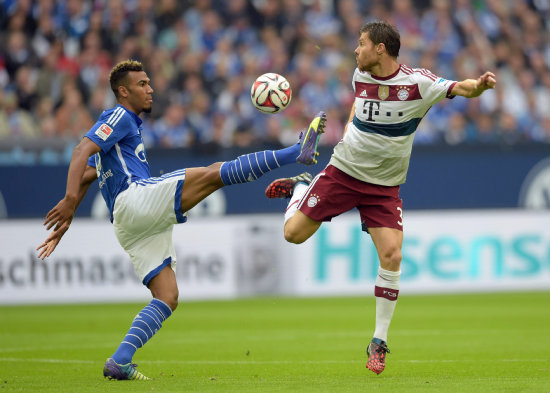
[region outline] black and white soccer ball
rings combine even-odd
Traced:
[[[286,78],[276,73],[267,73],[258,77],[254,82],[251,88],[251,99],[254,106],[263,113],[268,113],[273,114],[283,111],[290,103],[292,96],[292,92],[290,84]]]

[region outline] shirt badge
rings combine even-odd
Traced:
[[[96,128],[95,134],[104,141],[110,136],[113,131],[113,130],[111,127],[104,123],[97,129]]]
[[[378,90],[378,97],[382,100],[384,100],[388,98],[389,96],[389,86],[381,85],[379,85]]]
[[[397,92],[397,96],[399,100],[404,101],[409,97],[409,88],[407,87],[400,87],[398,91]]]

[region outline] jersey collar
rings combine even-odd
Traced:
[[[393,78],[398,74],[401,69],[401,65],[399,65],[398,69],[393,73],[390,75],[383,77],[379,77],[372,74],[369,75],[373,78],[373,79],[382,81],[389,80]]]

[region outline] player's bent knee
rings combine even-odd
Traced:
[[[300,244],[304,242],[308,237],[303,234],[303,233],[293,226],[289,225],[285,225],[284,232],[284,236],[286,241],[294,244]]]
[[[179,292],[177,289],[173,290],[169,289],[167,290],[159,291],[155,291],[153,294],[154,297],[162,301],[168,305],[172,311],[175,311],[178,305]]]
[[[175,295],[171,295],[167,297],[164,299],[159,299],[162,300],[169,306],[172,311],[175,311],[178,305],[178,296],[176,293]]]
[[[206,176],[210,183],[216,184],[220,182],[221,180],[220,172],[219,167],[219,163],[216,163],[211,165],[206,168],[207,169]]]
[[[187,168],[186,182],[193,183],[196,187],[205,188],[212,188],[216,189],[222,187],[223,185],[219,171],[219,162],[206,167]]]
[[[220,176],[219,171],[215,166],[211,165],[211,166],[201,168],[200,184],[201,182],[203,187],[211,188],[211,187],[216,189],[222,187],[223,183]]]
[[[317,230],[321,224],[320,222],[316,222],[310,219],[302,213],[298,211],[295,215],[289,218],[286,222],[284,226],[284,236],[286,241],[296,244],[300,244],[304,242],[312,236]]]
[[[396,248],[389,249],[385,252],[380,255],[380,259],[381,267],[388,270],[395,271],[399,270],[402,258],[402,254],[400,249],[396,247]]]

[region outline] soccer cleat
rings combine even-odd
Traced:
[[[136,370],[137,364],[128,363],[124,365],[120,365],[113,360],[112,358],[108,358],[104,366],[103,373],[104,377],[109,379],[122,380],[141,380],[141,381],[151,379]]]
[[[296,161],[303,164],[308,165],[316,164],[319,153],[317,151],[317,146],[321,135],[324,131],[326,120],[326,114],[321,110],[311,122],[307,131],[301,133],[299,142],[301,149]]]
[[[386,353],[390,353],[389,349],[384,341],[373,339],[367,348],[367,352],[368,360],[366,366],[367,368],[377,374],[379,374],[383,371],[385,367],[385,363]]]
[[[301,174],[290,178],[282,178],[275,180],[266,188],[265,193],[267,198],[291,198],[294,190],[295,185],[300,182],[304,183],[308,185],[312,182],[312,175],[306,171]]]

